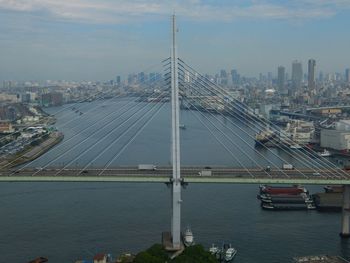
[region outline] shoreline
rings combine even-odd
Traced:
[[[4,160],[2,163],[3,166],[8,164],[9,163],[13,162],[12,164],[7,167],[7,169],[16,167],[34,160],[41,156],[47,152],[62,141],[65,135],[61,132],[59,132],[55,131],[57,132],[52,132],[48,137],[48,138],[43,141],[38,145],[29,147],[23,151],[18,154],[17,154],[11,158]]]

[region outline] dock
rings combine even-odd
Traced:
[[[323,210],[326,211],[326,210],[330,211],[341,211],[342,207],[343,197],[343,193],[317,193],[313,195],[313,198],[317,209],[321,211]]]
[[[297,257],[293,258],[293,263],[349,263],[349,261],[345,260],[345,259],[338,256],[320,255],[318,256],[311,256]]]

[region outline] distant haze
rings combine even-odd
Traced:
[[[175,10],[178,18],[179,34],[178,40],[179,56],[204,73],[215,73],[222,69],[230,70],[234,68],[244,75],[253,76],[271,71],[276,75],[278,65],[284,65],[289,75],[292,61],[296,59],[303,62],[303,71],[307,70],[307,61],[310,57],[316,60],[316,74],[321,70],[325,72],[344,72],[345,68],[350,67],[350,35],[348,31],[350,27],[350,0],[308,0],[288,1],[266,0],[259,1],[227,0],[218,1],[184,0],[177,1],[163,0],[138,0],[134,1],[122,0],[62,0],[58,1],[46,0],[0,0],[0,80],[59,80],[105,80],[112,79],[116,76],[141,71],[169,56],[170,36],[170,17]]]

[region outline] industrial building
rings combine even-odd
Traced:
[[[322,129],[321,132],[320,143],[321,147],[328,148],[329,148],[342,151],[350,149],[350,121],[348,120],[341,120],[336,123],[335,124],[335,129]]]

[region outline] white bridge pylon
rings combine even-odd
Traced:
[[[172,119],[172,166],[173,170],[172,177],[172,214],[171,225],[172,245],[172,249],[177,250],[181,249],[181,185],[180,162],[180,140],[179,117],[179,98],[178,75],[178,60],[176,42],[176,18],[174,14],[172,17],[172,36],[171,59],[171,97]]]

